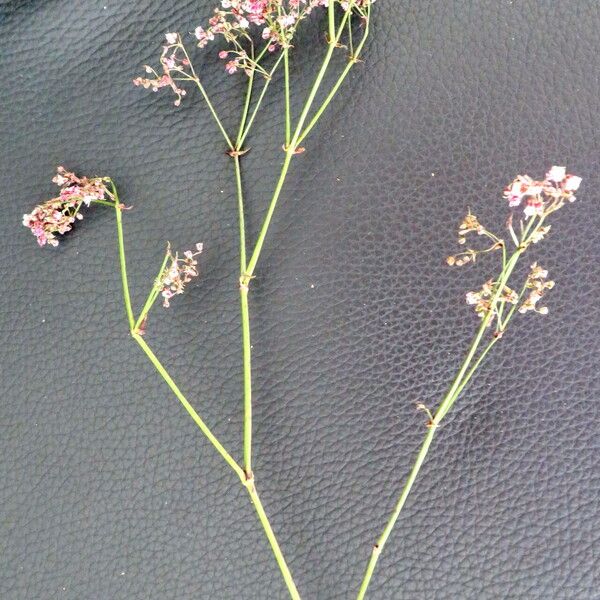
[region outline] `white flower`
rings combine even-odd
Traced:
[[[177,33],[171,32],[165,34],[166,41],[170,44],[176,44],[178,36]]]
[[[573,192],[579,188],[582,178],[578,176],[572,175],[567,175],[565,182],[565,190]]]
[[[559,166],[553,166],[546,175],[546,179],[557,183],[561,182],[565,179],[566,173],[566,168]]]
[[[471,291],[466,294],[466,300],[467,304],[473,305],[478,303],[480,299],[480,293],[479,293]]]

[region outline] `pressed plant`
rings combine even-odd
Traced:
[[[249,293],[269,227],[294,156],[304,151],[303,143],[335,96],[353,66],[358,63],[370,29],[372,0],[223,0],[206,27],[198,26],[191,35],[201,49],[220,38],[224,43],[218,53],[228,74],[243,73],[247,78],[246,94],[236,135],[229,135],[193,65],[185,40],[177,32],[167,32],[158,70],[145,66],[147,77],[136,77],[134,84],[151,90],[170,89],[178,106],[187,95],[186,85],[198,87],[233,162],[239,225],[239,292],[243,373],[243,461],[236,460],[212,432],[144,339],[150,313],[159,299],[166,308],[198,273],[198,262],[203,246],[198,242],[193,249],[174,253],[169,244],[143,306],[137,314],[133,310],[128,279],[123,226],[123,211],[127,209],[120,201],[115,182],[108,177],[80,177],[60,166],[53,180],[60,188],[59,196],[39,205],[23,218],[23,224],[31,230],[40,245],[58,246],[60,236],[70,231],[92,203],[114,210],[125,311],[130,333],[193,420],[247,490],[268,539],[291,598],[301,598],[257,491],[252,465],[252,382]],[[451,267],[472,264],[485,255],[498,255],[498,271],[477,290],[466,293],[466,300],[481,321],[465,357],[440,404],[434,411],[422,404],[417,405],[427,416],[426,433],[415,461],[388,522],[374,545],[356,598],[364,599],[378,560],[408,498],[439,427],[481,365],[517,315],[527,313],[547,314],[548,308],[540,302],[554,284],[545,268],[534,261],[522,276],[516,268],[525,253],[550,233],[549,217],[574,199],[582,178],[567,173],[564,167],[554,166],[540,182],[521,174],[506,189],[503,196],[511,208],[504,237],[492,232],[470,210],[459,226],[458,242],[467,248],[446,259]],[[242,160],[248,150],[245,143],[277,71],[282,68],[284,89],[281,143],[284,160],[258,236],[251,248],[247,245]],[[290,65],[297,27],[319,7],[327,10],[327,51],[297,119],[292,119]],[[331,86],[323,92],[324,82],[335,52],[345,52],[348,60]],[[466,247],[470,239],[480,242]]]
[[[252,380],[249,293],[269,227],[294,157],[305,151],[302,145],[334,98],[353,66],[360,62],[361,53],[370,31],[372,0],[222,0],[207,25],[196,27],[190,37],[198,47],[203,48],[212,42],[222,42],[218,54],[228,74],[240,73],[247,78],[246,92],[236,135],[229,134],[194,66],[186,37],[174,32],[167,32],[157,68],[145,66],[146,76],[134,78],[135,85],[155,91],[166,88],[175,95],[174,105],[179,106],[187,94],[187,85],[197,87],[225,144],[232,161],[236,188],[239,229],[239,293],[243,366],[243,461],[239,463],[219,441],[174,381],[143,337],[146,330],[148,316],[159,297],[167,308],[173,296],[183,292],[186,284],[198,274],[197,257],[203,249],[201,244],[196,244],[196,250],[173,254],[169,245],[146,301],[137,316],[133,310],[128,282],[122,216],[125,207],[120,201],[115,183],[108,177],[80,178],[60,166],[54,181],[62,188],[59,196],[35,208],[22,222],[35,234],[39,245],[58,245],[60,235],[70,230],[77,219],[82,219],[82,209],[92,204],[112,207],[115,212],[120,267],[126,315],[131,335],[200,429],[240,480],[250,497],[266,534],[290,595],[294,600],[301,597],[257,492],[253,467],[252,421]],[[250,248],[246,238],[245,211],[242,160],[248,149],[245,144],[276,74],[283,68],[283,111],[281,139],[276,142],[284,150],[284,160],[257,239]],[[294,53],[293,43],[299,26],[317,13],[317,9],[326,14],[326,29],[324,57],[297,118],[292,115],[291,100],[294,90],[290,75],[290,63]],[[344,53],[347,59],[332,83],[325,88],[326,75],[336,61],[332,61],[335,53]]]
[[[428,453],[438,428],[490,351],[500,340],[516,314],[531,313],[548,314],[548,307],[539,305],[546,292],[554,287],[554,281],[548,279],[548,271],[536,262],[531,264],[528,272],[514,289],[513,281],[521,277],[515,270],[526,251],[546,237],[552,226],[547,222],[555,212],[576,199],[575,195],[582,178],[567,173],[565,167],[553,166],[543,180],[537,181],[526,175],[520,175],[505,189],[503,197],[512,209],[506,222],[507,240],[500,237],[479,222],[478,218],[469,211],[459,226],[458,243],[463,246],[473,234],[488,242],[484,247],[470,247],[446,259],[450,266],[461,266],[475,263],[478,257],[492,253],[500,255],[498,271],[476,291],[466,293],[466,303],[472,305],[481,322],[457,374],[435,412],[420,403],[417,407],[427,414],[427,431],[413,466],[402,489],[394,509],[384,529],[374,545],[359,591],[357,600],[362,600],[365,596],[378,560],[397,521]]]

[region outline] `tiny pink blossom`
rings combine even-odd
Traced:
[[[54,198],[36,206],[31,213],[23,215],[23,225],[29,228],[40,246],[48,245],[56,246],[60,243],[56,236],[58,234],[62,235],[71,230],[76,220],[81,220],[83,217],[80,211],[82,205],[89,206],[93,201],[98,200],[113,199],[102,178],[94,178],[78,177],[62,167],[58,167],[57,174],[52,180],[62,188],[58,197]]]
[[[158,280],[158,284],[163,300],[163,307],[169,307],[171,298],[176,295],[181,294],[185,291],[185,285],[198,275],[197,262],[196,257],[203,251],[203,245],[199,242],[196,246],[196,253],[189,250],[184,252],[184,258],[179,258],[178,253],[172,254],[169,245],[167,249],[167,258],[170,259],[170,265],[166,267]]]
[[[226,62],[225,68],[228,73],[231,74],[235,73],[238,69],[239,64],[237,60],[232,60],[227,63]]]
[[[177,44],[178,34],[174,32],[170,32],[165,34],[166,41],[170,44]]]

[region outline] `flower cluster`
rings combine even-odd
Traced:
[[[157,284],[163,299],[163,307],[169,307],[171,298],[176,295],[181,294],[185,291],[185,285],[191,281],[193,277],[198,276],[197,263],[196,257],[203,251],[203,245],[199,242],[196,246],[196,253],[189,250],[184,252],[184,257],[180,259],[178,253],[172,254],[169,246],[167,250],[167,260],[170,260],[170,265],[166,266],[158,279]]]
[[[504,242],[488,230],[481,224],[476,216],[469,211],[459,226],[458,233],[458,243],[462,245],[466,243],[468,234],[475,233],[479,236],[483,236],[487,238],[492,242],[490,246],[480,250],[469,248],[466,251],[447,257],[446,262],[452,266],[462,266],[470,262],[475,262],[478,254],[486,253],[503,248]]]
[[[240,43],[244,38],[250,40],[250,32],[253,25],[259,27],[262,39],[266,41],[268,50],[273,53],[278,47],[288,47],[299,23],[311,14],[315,8],[329,6],[329,0],[221,0],[221,7],[215,9],[214,14],[209,20],[208,27],[197,26],[194,32],[198,46],[202,48],[221,35],[232,48],[219,53],[220,58],[228,60],[225,66],[228,73],[234,73],[239,69],[250,72],[257,66]],[[355,9],[362,15],[365,8],[376,0],[330,0],[339,2],[344,11]]]
[[[225,61],[225,69],[229,75],[243,70],[248,76],[257,72],[269,79],[269,73],[260,65],[260,57],[265,51],[274,52],[279,48],[289,47],[299,23],[311,14],[315,8],[329,6],[329,0],[221,0],[220,7],[216,8],[206,27],[197,26],[193,33],[198,46],[202,48],[219,36],[227,42],[227,49],[219,50],[219,58]],[[199,81],[191,62],[180,35],[174,31],[165,34],[167,44],[163,48],[160,60],[161,68],[157,71],[146,64],[144,68],[149,77],[136,77],[133,81],[134,85],[157,91],[162,88],[170,87],[176,96],[175,105],[179,106],[186,92],[178,83],[184,81]],[[363,18],[367,18],[366,8],[376,0],[330,0],[339,3],[345,12],[355,11]],[[265,48],[258,58],[254,56],[253,28],[259,28],[258,32],[265,42]]]
[[[149,78],[136,77],[133,81],[134,85],[143,87],[156,92],[161,88],[170,87],[176,96],[175,106],[179,106],[184,95],[186,95],[186,90],[180,87],[177,82],[181,80],[194,80],[195,76],[191,69],[191,64],[178,34],[176,33],[167,33],[165,36],[168,44],[164,46],[160,59],[162,74],[160,74],[147,64],[144,68],[146,73],[154,76]]]
[[[499,276],[486,282],[479,291],[471,291],[466,294],[466,303],[474,306],[477,315],[483,318],[490,315],[489,325],[496,320],[496,337],[501,336],[508,322],[517,308],[520,313],[534,312],[544,315],[548,313],[547,307],[538,307],[539,302],[546,291],[554,288],[554,282],[547,280],[548,272],[536,263],[531,265],[529,274],[521,290],[518,294],[506,285],[509,281],[514,266],[519,255],[527,250],[531,244],[536,244],[546,237],[551,228],[546,219],[553,212],[568,203],[575,201],[575,192],[580,186],[581,178],[567,173],[565,167],[554,166],[546,174],[543,181],[534,180],[526,175],[519,175],[505,191],[504,196],[509,202],[509,206],[524,206],[523,216],[520,220],[518,236],[513,225],[514,212],[510,214],[506,225],[516,249],[509,261],[505,241],[486,229],[470,211],[464,218],[459,227],[458,234],[458,244],[465,244],[469,235],[475,233],[491,240],[491,245],[483,250],[469,248],[458,254],[447,258],[447,264],[460,266],[475,261],[478,255],[496,250],[502,250],[502,270]],[[504,314],[506,305],[512,305],[511,309]],[[525,300],[518,306],[525,294]]]
[[[525,313],[531,311],[544,315],[548,314],[548,307],[537,307],[538,302],[543,296],[546,290],[554,288],[555,282],[551,280],[547,280],[548,275],[548,271],[544,269],[535,262],[529,267],[531,269],[526,282],[526,289],[530,289],[529,295],[518,309],[520,313]]]
[[[225,69],[230,75],[241,69],[249,74],[258,66],[241,44],[245,40],[251,42],[250,34],[252,26],[260,27],[261,38],[268,44],[268,51],[273,52],[278,48],[289,45],[298,23],[309,15],[316,6],[327,6],[328,0],[221,0],[221,8],[216,8],[206,28],[199,26],[195,28],[194,33],[198,46],[202,48],[220,36],[227,42],[229,49],[220,51],[219,58],[226,60]]]
[[[505,189],[503,197],[507,200],[511,207],[523,206],[523,212],[526,218],[537,216],[542,216],[560,208],[567,202],[575,202],[575,193],[578,189],[581,182],[581,177],[566,173],[566,167],[554,166],[546,173],[545,179],[541,181],[533,179],[527,175],[518,175],[512,183]]]
[[[31,230],[40,246],[47,244],[55,247],[60,243],[55,234],[64,234],[72,229],[73,222],[83,219],[80,209],[82,204],[89,206],[92,201],[96,200],[113,199],[105,184],[105,178],[79,178],[74,173],[67,171],[62,167],[58,167],[56,175],[52,181],[61,187],[59,196],[35,207],[31,213],[23,215],[23,225]]]
[[[480,318],[484,318],[491,309],[497,314],[498,308],[498,303],[507,303],[515,305],[519,298],[518,294],[507,286],[504,286],[502,291],[499,296],[496,304],[492,307],[492,301],[496,293],[497,283],[492,280],[490,280],[483,284],[482,288],[478,292],[471,291],[466,294],[466,302],[470,305],[474,305],[475,311]]]

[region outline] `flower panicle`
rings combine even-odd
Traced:
[[[498,283],[493,280],[489,280],[485,282],[480,290],[467,292],[466,297],[466,304],[473,305],[476,313],[480,318],[484,318],[491,310],[495,316],[499,316],[499,307],[502,303],[506,303],[514,305],[518,304],[519,296],[516,292],[505,284],[498,297],[498,301],[494,304],[493,299],[496,294]]]
[[[157,72],[154,68],[148,65],[144,66],[145,72],[150,76],[146,77],[136,77],[133,81],[134,85],[157,92],[162,88],[169,87],[176,96],[174,103],[175,106],[179,106],[183,98],[186,94],[186,90],[179,85],[179,81],[192,81],[196,80],[196,76],[194,72],[190,61],[179,34],[175,33],[167,33],[165,36],[167,44],[163,48],[160,60],[161,72]]]
[[[194,33],[198,46],[203,48],[220,36],[231,46],[235,47],[238,56],[226,64],[226,70],[232,74],[239,68],[248,71],[249,56],[242,48],[240,43],[244,38],[251,41],[250,33],[253,27],[259,28],[262,39],[266,41],[268,51],[273,52],[279,48],[284,48],[290,45],[299,23],[308,17],[316,8],[329,6],[330,1],[339,4],[344,11],[356,11],[361,17],[365,17],[365,9],[376,0],[221,0],[220,7],[216,8],[206,27],[199,26],[195,28]],[[219,56],[224,59],[228,57],[229,52],[222,51]]]
[[[477,258],[481,254],[485,254],[497,250],[501,250],[504,246],[504,241],[495,235],[480,223],[477,217],[469,210],[467,214],[459,226],[458,233],[458,243],[462,245],[466,244],[468,236],[473,233],[491,240],[491,245],[481,249],[467,248],[466,250],[454,255],[448,256],[446,259],[447,264],[451,266],[462,266],[469,263],[475,263]]]
[[[459,226],[459,244],[465,244],[468,236],[474,233],[489,238],[492,242],[490,246],[482,250],[470,248],[446,259],[449,265],[461,266],[468,263],[474,263],[480,254],[502,249],[502,274],[496,279],[489,279],[479,290],[466,292],[466,303],[472,305],[477,315],[481,318],[492,316],[489,321],[490,326],[495,320],[497,336],[501,335],[508,321],[516,309],[520,313],[534,312],[543,315],[549,314],[548,307],[538,305],[545,293],[554,287],[555,282],[548,279],[548,271],[535,262],[531,264],[529,273],[519,294],[507,285],[511,270],[504,276],[507,260],[505,242],[482,225],[476,216],[469,211]],[[544,180],[535,180],[526,175],[518,175],[504,191],[503,197],[508,200],[509,206],[522,208],[524,217],[520,224],[520,233],[518,237],[513,226],[514,211],[509,215],[507,226],[519,254],[525,251],[531,246],[543,240],[551,230],[551,225],[545,220],[549,215],[567,204],[575,201],[575,194],[582,180],[579,176],[568,174],[565,167],[553,166],[546,174]],[[507,315],[503,314],[507,305],[513,305]]]
[[[224,68],[229,75],[242,71],[249,76],[257,72],[268,78],[269,74],[254,57],[253,31],[257,29],[268,53],[273,53],[282,48],[290,47],[299,23],[308,17],[316,8],[328,6],[330,1],[339,4],[345,12],[356,12],[361,18],[366,19],[366,8],[376,0],[221,0],[205,26],[199,25],[191,33],[197,46],[203,48],[220,37],[228,46],[218,52],[219,59],[225,61]],[[157,92],[159,89],[169,87],[176,96],[175,105],[179,106],[186,91],[178,83],[182,81],[198,81],[194,72],[180,34],[176,32],[169,32],[164,35],[166,40],[160,60],[161,67],[158,72],[148,65],[144,67],[148,77],[136,77],[133,81],[134,85]],[[252,48],[251,52],[245,48]]]
[[[568,174],[564,166],[553,166],[546,174],[544,180],[535,180],[527,175],[518,175],[509,186],[504,189],[503,198],[508,201],[510,207],[521,207],[526,220],[535,216],[544,216],[561,208],[567,203],[573,203],[576,199],[575,193],[579,188],[582,178],[576,175]]]
[[[180,257],[178,253],[172,254],[170,244],[167,247],[167,264],[162,272],[159,276],[156,284],[163,299],[163,307],[169,307],[171,298],[176,295],[184,293],[186,284],[199,274],[198,269],[198,264],[196,257],[202,253],[203,249],[203,243],[198,243],[195,247],[196,251],[188,250],[183,253],[183,257]]]
[[[529,289],[529,294],[518,309],[520,313],[535,312],[542,315],[546,315],[549,311],[547,306],[539,307],[538,303],[543,297],[547,290],[551,290],[555,286],[555,282],[547,279],[548,275],[548,271],[540,266],[536,261],[530,267],[530,271],[526,280],[525,289]]]
[[[113,195],[106,186],[107,178],[95,178],[79,177],[59,165],[56,176],[51,180],[61,188],[59,196],[51,199],[35,207],[32,212],[23,215],[23,225],[31,230],[39,245],[58,246],[59,242],[57,235],[63,235],[72,229],[74,223],[83,218],[81,211],[82,206],[89,206],[94,200],[114,201]]]

